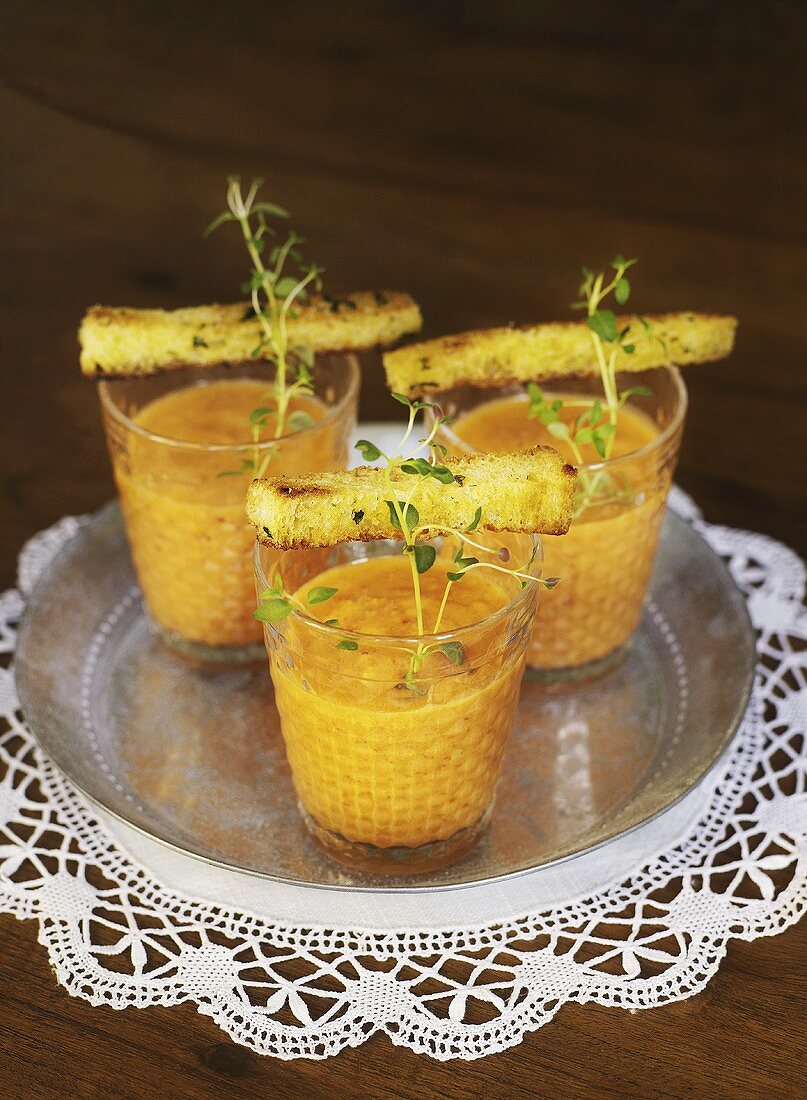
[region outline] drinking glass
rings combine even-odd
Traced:
[[[303,819],[311,834],[338,860],[356,868],[373,871],[430,870],[458,859],[476,844],[490,818],[502,757],[518,700],[527,646],[531,636],[539,585],[491,572],[501,590],[501,607],[483,620],[443,633],[419,637],[362,635],[319,622],[296,610],[279,622],[265,623],[265,639],[282,732]],[[260,594],[279,570],[285,591],[294,591],[331,566],[401,554],[401,542],[343,543],[332,550],[277,552],[257,544],[255,554],[256,583]],[[511,561],[536,578],[542,565],[538,536],[500,535],[498,545],[507,544]],[[413,654],[422,653],[414,682],[407,686],[406,673]]]
[[[325,412],[309,426],[276,439],[230,444],[185,441],[154,433],[137,423],[136,415],[151,402],[177,390],[221,380],[244,379],[266,381],[268,395],[274,382],[274,365],[263,362],[209,369],[181,369],[154,376],[100,382],[99,391],[108,446],[134,564],[150,620],[156,632],[174,648],[203,661],[234,663],[259,659],[262,653],[260,625],[254,621],[254,582],[252,563],[254,529],[245,521],[244,497],[255,468],[270,474],[294,475],[345,468],[355,423],[359,385],[359,364],[352,353],[318,355],[312,371],[314,396]],[[245,417],[245,436],[251,431]]]
[[[559,576],[560,584],[542,599],[527,657],[528,666],[538,678],[576,680],[598,674],[620,658],[639,623],[656,552],[668,494],[679,451],[687,402],[686,388],[677,368],[663,368],[650,371],[617,375],[617,388],[644,387],[651,392],[630,396],[626,407],[642,416],[652,430],[650,441],[631,453],[608,460],[580,464],[574,516],[570,530],[563,537],[543,536],[544,576]],[[434,395],[444,415],[457,418],[452,425],[442,428],[437,438],[453,455],[475,453],[475,448],[463,438],[462,416],[487,402],[509,396],[522,399],[513,403],[513,415],[526,422],[528,397],[525,386],[493,390],[468,386]],[[547,403],[558,398],[583,405],[604,399],[598,377],[548,382],[541,387]],[[563,447],[554,438],[548,443]]]

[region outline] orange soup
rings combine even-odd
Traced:
[[[254,587],[251,560],[254,532],[244,518],[244,497],[254,466],[268,456],[267,473],[294,473],[337,468],[346,461],[335,431],[307,430],[285,436],[269,449],[263,444],[257,452],[247,445],[251,439],[250,412],[271,402],[271,388],[257,379],[217,380],[172,391],[144,406],[133,418],[137,430],[125,429],[108,417],[108,428],[114,471],[136,571],[150,614],[165,631],[184,640],[209,646],[239,646],[260,641],[260,629],[253,619]],[[308,414],[313,424],[324,418],[327,408],[313,397],[300,397],[289,408]],[[261,441],[272,440],[274,425],[271,415],[261,431]]]
[[[581,469],[575,517],[569,532],[563,537],[543,536],[544,577],[559,576],[561,584],[542,598],[527,661],[530,666],[551,669],[578,667],[606,656],[626,642],[638,624],[652,567],[674,463],[660,461],[652,453],[660,430],[640,411],[625,406],[619,413],[611,459],[621,459],[603,471]],[[521,394],[487,401],[461,416],[453,428],[454,436],[475,450],[496,451],[545,444],[558,448],[571,462],[578,463],[567,443],[554,437],[538,419],[527,419],[528,398]],[[577,395],[546,395],[564,400],[562,418],[569,424],[591,402]],[[581,447],[584,464],[602,462],[592,444]]]
[[[336,618],[341,629],[358,632],[340,647],[333,633],[291,623],[281,646],[269,641],[270,664],[287,752],[301,805],[316,834],[380,848],[415,848],[468,832],[472,843],[492,804],[503,750],[516,706],[532,617],[532,602],[522,614],[521,640],[511,614],[502,610],[521,590],[515,579],[483,570],[473,571],[453,587],[441,628],[445,632],[482,621],[447,649],[424,638],[425,647],[413,690],[406,678],[415,644],[379,644],[374,635],[407,636],[417,632],[409,559],[398,555],[370,559],[329,568],[297,592],[302,601],[312,585],[338,588],[337,596],[309,610],[321,620]],[[421,577],[425,622],[434,623],[451,559],[438,557],[436,565]]]

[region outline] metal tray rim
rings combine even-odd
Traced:
[[[745,688],[734,709],[734,716],[709,762],[678,794],[664,805],[628,827],[622,828],[594,843],[533,865],[463,882],[399,885],[317,883],[258,870],[224,858],[217,858],[181,845],[174,840],[150,831],[89,791],[76,779],[52,746],[45,749],[36,730],[29,723],[29,728],[43,751],[76,790],[90,803],[145,837],[179,854],[225,870],[305,890],[389,895],[444,893],[518,879],[551,867],[557,867],[603,849],[662,817],[684,799],[716,769],[727,754],[749,706],[752,697],[756,665],[755,635],[745,599],[741,598],[740,602],[746,627],[744,652],[742,658],[746,666]],[[86,518],[74,535],[61,547],[27,594],[18,629],[17,652],[24,651],[31,616],[28,609],[35,604],[33,598],[40,586],[46,583],[56,562],[87,525],[97,522],[118,510],[117,501],[112,500]],[[730,588],[742,596],[725,563],[688,520],[667,509],[675,523],[685,524],[705,546]],[[20,664],[15,655],[14,674],[20,706],[26,721],[32,697],[24,663]]]

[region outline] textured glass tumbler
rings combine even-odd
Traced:
[[[544,576],[559,576],[560,584],[543,598],[536,619],[535,630],[526,663],[547,681],[585,678],[599,673],[617,660],[638,625],[654,561],[667,498],[678,456],[687,402],[686,388],[677,368],[663,369],[616,376],[619,390],[642,385],[651,389],[650,395],[633,395],[627,407],[641,414],[657,432],[646,445],[619,458],[580,465],[577,492],[577,509],[584,501],[585,492],[608,485],[607,499],[598,504],[596,490],[589,505],[578,511],[566,536],[543,538]],[[471,453],[475,450],[462,437],[462,415],[487,401],[525,392],[517,388],[494,391],[467,387],[436,396],[445,414],[459,419],[451,428],[444,429],[438,438],[454,453]],[[545,383],[543,390],[548,402],[555,398],[603,401],[600,379],[588,378]],[[514,415],[526,416],[526,397],[523,405],[514,407]]]
[[[306,827],[331,855],[352,867],[372,872],[429,870],[447,865],[471,849],[484,831],[492,808],[503,753],[517,704],[527,647],[531,636],[539,586],[501,577],[502,607],[480,622],[447,633],[411,638],[352,633],[317,622],[297,611],[279,622],[265,624],[265,639],[287,755]],[[287,591],[293,591],[331,566],[402,553],[400,542],[345,543],[330,551],[294,551],[278,556],[258,544],[255,557],[257,590],[263,591],[278,568]],[[536,537],[506,535],[512,560],[537,577],[540,573],[540,546]],[[417,674],[417,691],[404,683],[408,662],[420,643],[430,647]],[[461,663],[454,663],[446,654],[462,653]]]
[[[188,656],[205,661],[230,663],[260,659],[262,652],[260,627],[251,616],[255,606],[252,556],[255,530],[245,522],[244,499],[253,468],[265,465],[265,474],[299,474],[345,468],[355,425],[360,373],[354,354],[333,354],[317,356],[313,371],[315,397],[324,412],[311,426],[274,440],[234,445],[186,442],[151,432],[137,423],[137,414],[153,401],[178,390],[222,380],[255,380],[271,386],[275,377],[273,364],[257,363],[206,370],[179,369],[158,376],[101,382],[99,389],[107,440],[134,565],[153,627],[162,638]]]

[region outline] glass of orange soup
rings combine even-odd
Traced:
[[[527,658],[528,665],[546,680],[578,679],[598,674],[620,658],[639,622],[655,556],[666,500],[678,455],[687,401],[685,385],[677,368],[662,368],[646,372],[617,375],[619,391],[637,387],[650,389],[650,393],[632,395],[619,412],[611,457],[604,462],[591,444],[581,446],[583,462],[536,417],[529,419],[530,399],[524,386],[492,390],[469,386],[435,396],[445,415],[457,418],[451,427],[442,429],[438,439],[454,454],[507,450],[549,443],[579,467],[575,512],[570,530],[564,537],[543,536],[544,576],[558,576],[561,583],[542,600]],[[569,423],[596,400],[605,406],[599,379],[589,378],[543,384],[544,402],[563,401],[561,418]]]
[[[473,570],[451,589],[440,634],[418,637],[410,565],[398,542],[343,543],[332,549],[278,552],[256,544],[255,559],[258,594],[279,582],[307,608],[265,625],[265,639],[282,732],[303,819],[311,834],[338,860],[355,868],[377,872],[434,870],[459,858],[474,846],[489,821],[504,750],[518,700],[527,647],[531,637],[539,585],[490,570]],[[537,535],[479,536],[508,546],[511,562],[535,577],[540,574],[540,545]],[[420,577],[425,618],[432,621],[444,590],[446,569],[452,569],[452,548],[440,549],[434,568]],[[305,605],[311,590],[338,590],[327,602]]]
[[[345,468],[356,415],[360,368],[353,353],[318,355],[313,368],[313,394],[292,399],[287,433],[274,440],[275,419],[264,411],[273,403],[274,368],[270,362],[208,369],[178,369],[156,376],[102,382],[99,388],[108,445],[134,565],[151,622],[162,639],[189,656],[206,661],[237,662],[261,658],[261,626],[251,617],[255,606],[252,554],[255,533],[244,517],[245,492],[254,474],[296,474]],[[262,410],[258,442],[254,441],[256,412]]]

